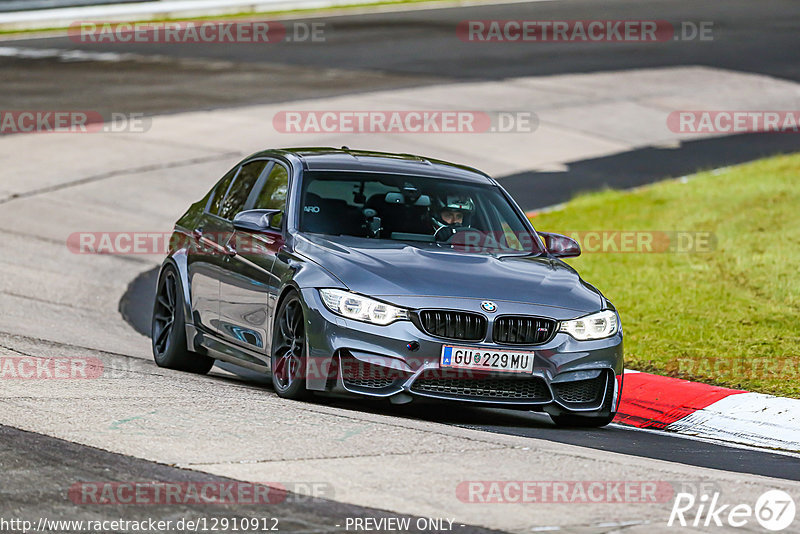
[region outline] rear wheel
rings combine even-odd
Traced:
[[[215,361],[207,356],[191,352],[187,347],[183,301],[183,295],[177,272],[170,264],[163,270],[158,283],[152,321],[151,337],[154,360],[158,366],[178,370],[202,374],[208,373]]]
[[[307,339],[305,334],[305,323],[302,306],[298,295],[293,292],[283,300],[278,311],[273,329],[271,358],[272,380],[275,391],[280,397],[298,400],[308,397],[309,393],[305,386],[305,359]]]

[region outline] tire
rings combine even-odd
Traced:
[[[307,398],[309,394],[305,382],[305,373],[307,342],[305,331],[305,321],[302,305],[298,294],[292,291],[282,302],[278,309],[273,328],[271,358],[271,372],[273,386],[278,396],[289,399],[300,400]]]
[[[152,347],[155,363],[160,367],[200,374],[207,374],[214,364],[214,359],[207,356],[189,351],[187,347],[182,289],[176,270],[173,266],[169,265],[163,269],[158,282],[152,320],[151,333]]]
[[[616,414],[613,413],[607,416],[595,417],[570,414],[555,415],[551,415],[551,418],[555,424],[559,427],[586,428],[596,428],[603,427],[612,422]]]

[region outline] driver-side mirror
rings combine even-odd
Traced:
[[[559,234],[544,232],[537,232],[544,242],[548,252],[553,256],[557,258],[577,257],[581,254],[581,250],[577,241],[569,237]]]
[[[283,211],[278,209],[254,209],[240,212],[234,218],[232,222],[234,227],[237,229],[254,232],[262,232],[268,230],[280,230],[271,224],[273,217]]]

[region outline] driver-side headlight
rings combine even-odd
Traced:
[[[619,330],[619,323],[616,313],[610,310],[606,310],[576,319],[567,321],[560,322],[559,332],[564,332],[569,334],[574,338],[578,340],[592,340],[605,338],[614,335]]]
[[[397,320],[409,319],[407,310],[400,308],[353,293],[337,289],[319,289],[324,305],[331,311],[346,318],[367,322],[379,325],[387,325]]]

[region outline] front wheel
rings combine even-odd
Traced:
[[[299,296],[294,291],[280,304],[273,329],[271,359],[272,378],[273,386],[279,397],[300,400],[308,397],[309,393],[305,386],[305,359],[307,341],[303,311]]]
[[[207,356],[191,352],[187,347],[183,301],[183,294],[177,272],[173,266],[169,265],[163,270],[159,279],[153,313],[151,333],[152,347],[155,362],[158,366],[178,370],[201,374],[207,374],[214,364],[214,359]]]
[[[551,418],[555,424],[559,427],[588,428],[596,428],[603,427],[609,424],[613,421],[615,414],[611,414],[607,416],[594,417],[571,414],[563,414],[561,415],[551,415]]]

